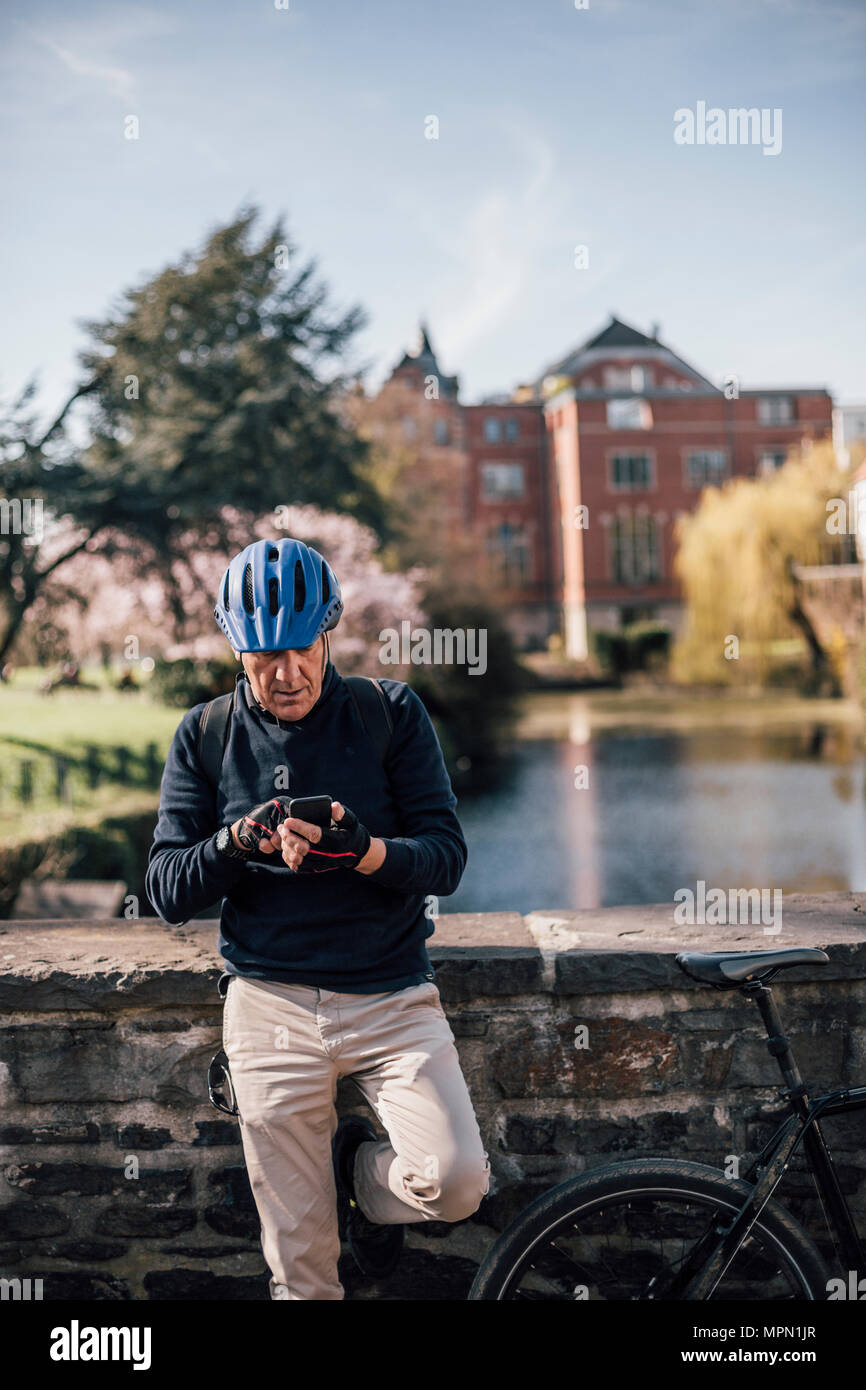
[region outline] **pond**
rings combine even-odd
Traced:
[[[523,717],[504,783],[491,793],[461,798],[458,812],[469,847],[469,862],[458,891],[441,902],[445,912],[580,908],[673,901],[675,892],[704,882],[708,888],[796,891],[866,890],[866,806],[862,726],[857,708],[841,702],[780,698],[750,701],[604,693],[536,694],[525,698]]]

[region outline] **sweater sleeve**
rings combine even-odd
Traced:
[[[465,867],[468,850],[455,810],[457,801],[452,789],[435,729],[421,700],[409,686],[400,684],[400,697],[394,704],[394,724],[387,764],[388,775],[405,835],[382,840],[386,848],[385,860],[379,868],[367,876],[370,880],[402,892],[413,891],[447,896],[456,890]]]
[[[220,899],[242,876],[246,868],[245,861],[228,859],[218,853],[215,845],[217,826],[213,791],[196,758],[197,731],[202,709],[197,706],[184,717],[175,733],[166,762],[162,780],[159,813],[145,878],[147,896],[162,919],[170,924],[179,925]]]

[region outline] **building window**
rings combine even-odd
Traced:
[[[758,456],[757,471],[759,475],[764,476],[771,474],[784,465],[788,456],[788,450],[784,448],[761,450]]]
[[[525,493],[524,466],[520,463],[498,463],[494,462],[481,464],[481,493],[484,501],[494,502],[524,498]]]
[[[524,526],[502,523],[487,534],[487,550],[489,562],[494,575],[505,588],[516,588],[525,584],[528,578],[529,564],[528,543]]]
[[[434,441],[437,446],[447,446],[450,442],[450,433],[448,421],[440,417],[435,419],[434,424]]]
[[[757,419],[759,423],[766,425],[774,425],[791,423],[794,419],[794,403],[792,398],[784,396],[771,396],[757,399]]]
[[[652,484],[652,461],[649,455],[633,453],[618,453],[611,456],[609,463],[611,489],[615,491],[635,491],[648,490]]]
[[[719,485],[727,476],[727,452],[723,449],[701,449],[688,451],[686,458],[686,469],[688,485],[693,488],[699,488],[710,485]]]
[[[630,389],[630,371],[628,368],[616,367],[606,367],[603,372],[603,380],[605,389],[612,390]]]
[[[658,523],[653,516],[631,514],[613,517],[609,529],[609,554],[611,578],[617,583],[637,585],[658,581],[660,577],[660,552]]]
[[[483,429],[483,433],[485,441],[491,443],[498,443],[501,439],[501,422],[499,418],[495,417],[488,417],[484,420]]]
[[[513,417],[509,417],[505,423],[505,440],[510,443],[516,442],[519,436],[519,423],[517,419]]]
[[[610,429],[624,430],[652,428],[652,413],[650,405],[646,401],[636,398],[628,399],[615,399],[607,401],[607,424]]]
[[[645,390],[649,386],[651,378],[648,369],[642,366],[627,366],[608,367],[604,369],[604,385],[606,390],[629,390],[637,392]]]
[[[411,417],[405,417],[402,422],[402,426],[405,439],[409,441],[415,440],[417,436],[417,421]]]

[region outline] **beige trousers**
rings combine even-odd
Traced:
[[[357,1150],[354,1172],[356,1196],[363,1213],[373,1222],[384,1224],[461,1220],[475,1212],[489,1185],[489,1164],[448,1023],[433,982],[384,993],[354,994],[232,976],[224,1009],[223,1040],[237,1099],[245,1161],[260,1220],[264,1257],[271,1271],[270,1298],[338,1300],[344,1297],[336,1266],[340,1252],[331,1144],[338,1123],[334,1103],[339,1077],[352,1076],[389,1136],[387,1141],[363,1143]]]

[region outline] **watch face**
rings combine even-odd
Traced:
[[[228,857],[235,858],[240,858],[244,857],[241,851],[235,847],[230,827],[224,825],[218,833],[217,840],[217,847],[220,852]]]

